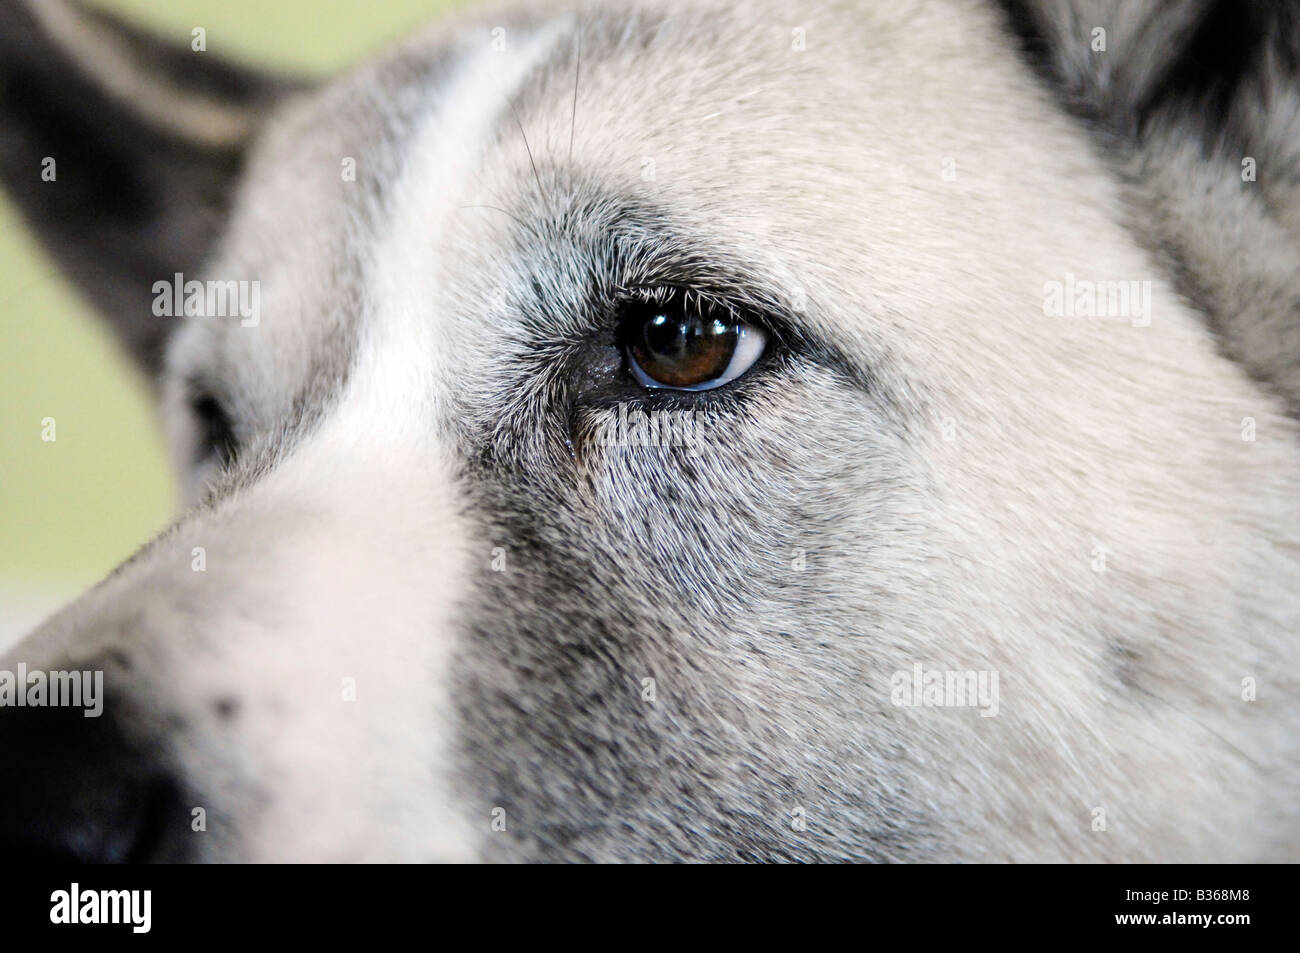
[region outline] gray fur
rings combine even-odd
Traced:
[[[262,280],[262,324],[187,319],[169,341],[163,403],[194,505],[169,532],[4,658],[49,666],[112,654],[113,721],[179,788],[175,803],[209,808],[210,832],[167,829],[156,856],[228,859],[1127,861],[1296,859],[1300,539],[1294,326],[1297,142],[1294,75],[1279,56],[1235,84],[1227,106],[1261,161],[1258,184],[1241,183],[1233,141],[1210,146],[1179,93],[1177,62],[1210,4],[1174,3],[1157,22],[1127,4],[715,4],[473,11],[320,88],[281,98],[247,143],[246,172],[204,274]],[[779,345],[754,372],[711,396],[649,396],[628,380],[614,343],[613,303],[624,289],[671,282],[729,301],[779,328]],[[1043,315],[1043,284],[1071,274],[1153,284],[1151,325]],[[890,677],[915,665],[1000,673],[1000,712],[896,706]],[[700,411],[703,450],[599,446],[619,404]],[[227,472],[187,464],[197,440],[187,406],[194,380],[218,393],[240,445]],[[1092,23],[1116,37],[1109,61],[1087,49]],[[1241,102],[1264,84],[1276,95],[1253,108]],[[345,677],[357,678],[357,701],[338,700]],[[357,159],[357,182],[339,178],[344,157]],[[191,571],[192,547],[203,546],[208,569]]]

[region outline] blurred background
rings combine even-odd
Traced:
[[[159,427],[148,390],[107,332],[31,239],[11,204],[0,194],[0,646],[22,634],[63,603],[96,582],[174,518],[177,500]],[[318,75],[349,65],[465,0],[95,0],[95,5],[120,14],[188,46],[192,28],[204,27],[210,53]],[[55,418],[56,441],[42,441],[42,420]]]

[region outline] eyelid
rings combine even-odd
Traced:
[[[793,348],[807,339],[797,320],[797,312],[778,295],[766,292],[762,286],[747,285],[739,281],[724,281],[714,285],[708,282],[663,280],[652,283],[624,286],[614,294],[614,312],[624,302],[662,303],[673,295],[682,295],[686,305],[693,303],[702,310],[727,316],[739,322],[762,331],[770,344]]]

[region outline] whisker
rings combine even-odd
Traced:
[[[506,97],[521,134],[530,161],[530,165],[536,182],[543,199],[547,199],[546,193],[538,172],[533,153],[517,110],[513,101]]]
[[[569,158],[572,159],[574,140],[574,134],[576,126],[576,108],[578,96],[582,49],[582,32],[580,27],[577,37],[577,48],[571,120],[571,129],[569,149]]]

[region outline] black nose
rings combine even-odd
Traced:
[[[98,717],[86,717],[81,707],[28,707],[0,706],[0,856],[9,860],[108,863],[185,860],[190,816],[157,748],[129,738],[110,695]]]

